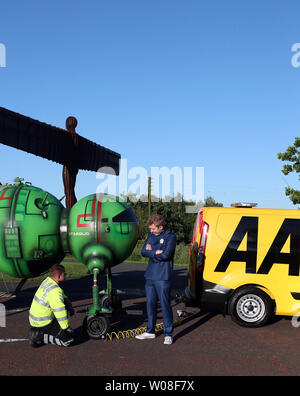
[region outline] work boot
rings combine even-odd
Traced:
[[[29,333],[29,343],[33,348],[37,348],[43,345],[44,345],[43,339],[43,335],[42,334],[38,328],[31,327]]]

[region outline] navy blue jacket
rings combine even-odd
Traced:
[[[166,228],[165,228],[161,234],[158,237],[151,233],[148,234],[148,237],[143,247],[141,252],[142,256],[149,258],[148,265],[145,274],[145,279],[158,280],[171,280],[171,278],[173,267],[173,262],[174,254],[176,246],[176,237],[174,233]],[[150,244],[153,250],[146,250],[146,245]],[[155,254],[156,250],[163,250],[163,252],[159,254]]]

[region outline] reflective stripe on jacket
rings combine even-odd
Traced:
[[[64,301],[64,295],[62,289],[58,285],[51,277],[47,277],[41,284],[36,293],[34,297],[30,308],[29,315],[29,321],[31,326],[36,327],[42,327],[47,325],[51,323],[55,316],[61,328],[65,329],[69,327],[69,323],[68,319],[67,312]]]

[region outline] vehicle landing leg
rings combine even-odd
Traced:
[[[99,289],[97,279],[99,272],[100,272],[98,268],[93,268],[93,283],[92,292],[93,300],[92,305],[89,311],[87,316],[83,322],[83,328],[89,337],[93,339],[103,339],[110,328],[110,324],[109,317],[113,312],[108,308],[101,306],[99,302]]]

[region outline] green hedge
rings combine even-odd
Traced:
[[[189,252],[189,245],[187,245],[183,243],[179,243],[176,247],[174,258],[174,264],[177,265],[186,265],[188,264]],[[136,245],[132,253],[128,259],[125,261],[130,262],[148,263],[148,259],[141,256],[141,250],[143,246],[144,242],[144,241],[139,240]]]

